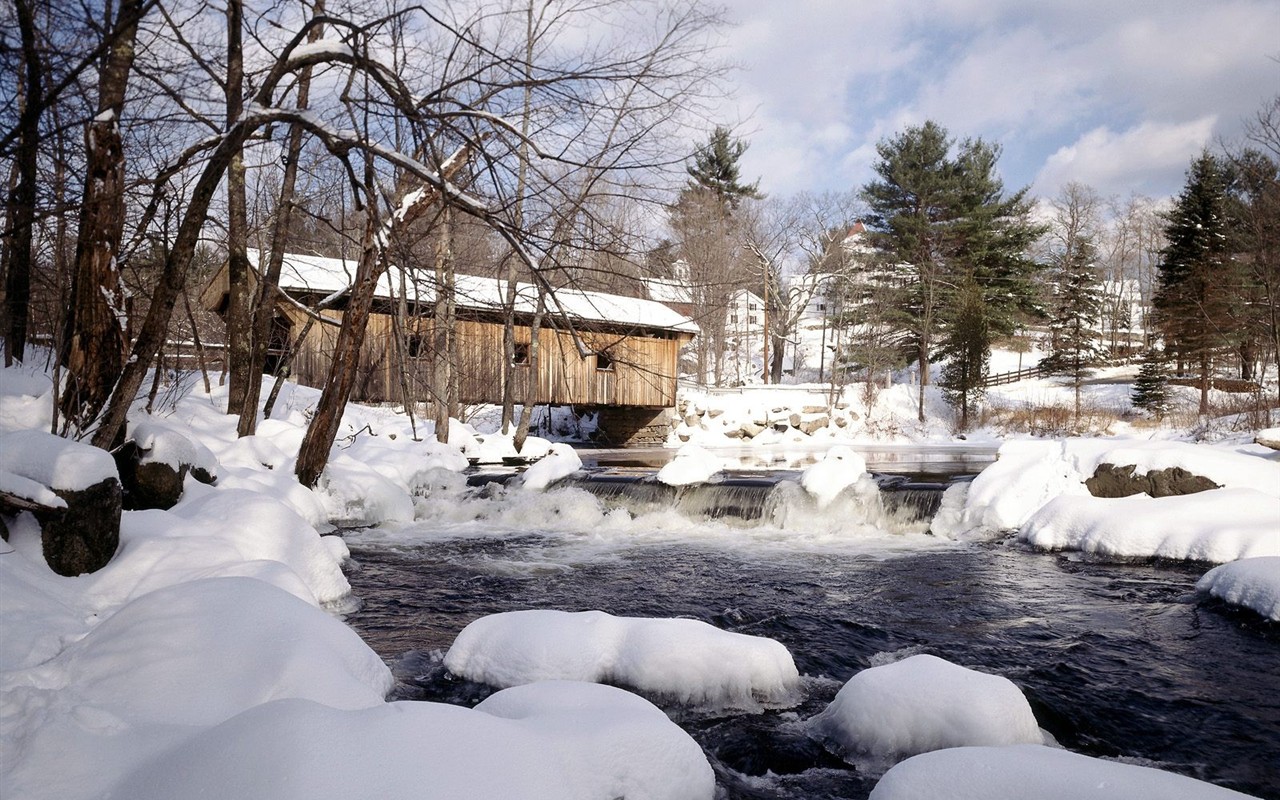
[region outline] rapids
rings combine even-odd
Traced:
[[[1076,556],[1034,553],[1007,541],[959,544],[927,536],[914,508],[894,509],[891,503],[847,504],[817,514],[783,482],[767,508],[744,515],[664,508],[662,499],[609,499],[628,490],[563,489],[535,496],[494,485],[420,507],[420,522],[405,529],[346,532],[356,566],[348,576],[365,607],[348,620],[398,674],[397,696],[473,705],[490,690],[449,676],[439,662],[458,631],[480,615],[525,608],[596,609],[623,616],[690,616],[729,630],[775,638],[790,649],[804,679],[806,698],[798,708],[756,715],[695,714],[675,707],[666,710],[703,745],[727,798],[865,798],[886,764],[845,764],[805,736],[798,723],[823,709],[846,679],[860,669],[916,653],[932,653],[957,663],[1007,676],[1024,690],[1041,725],[1069,750],[1172,770],[1262,797],[1280,798],[1280,628],[1256,617],[1197,597],[1193,587],[1204,566],[1166,563],[1107,564]]]

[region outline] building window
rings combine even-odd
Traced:
[[[824,303],[819,303],[818,306],[818,312],[822,312],[826,311],[826,304]]]
[[[513,365],[520,366],[528,365],[530,362],[530,347],[528,343],[515,343],[514,348]]]
[[[737,314],[733,314],[732,316],[731,314],[731,323],[733,324],[737,324],[739,320],[739,319]]]
[[[426,336],[419,334],[410,334],[407,336],[406,347],[409,359],[419,359],[427,357],[429,353],[429,344]]]
[[[599,371],[614,371],[614,362],[606,354],[600,353],[596,353],[596,369]]]

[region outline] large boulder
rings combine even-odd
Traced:
[[[133,438],[115,452],[114,457],[123,488],[123,505],[127,510],[171,509],[182,496],[185,478],[189,474],[201,483],[212,484],[216,481],[216,459],[206,450],[178,433],[145,423],[137,426],[133,433]]]
[[[53,496],[34,497],[42,508],[30,509],[40,523],[43,555],[50,568],[61,575],[72,576],[95,571],[106,565],[118,548],[122,506],[122,489],[112,457],[104,450],[39,431],[32,430],[0,435],[0,470],[43,488]]]
[[[72,576],[97,571],[109,562],[118,548],[120,524],[122,512],[122,489],[120,481],[113,476],[80,490],[54,489],[55,493],[66,503],[66,508],[51,512],[37,512],[36,517],[40,521],[43,555],[51,569],[61,575]]]
[[[1219,484],[1205,477],[1193,474],[1180,467],[1155,470],[1139,475],[1134,465],[1120,466],[1108,463],[1098,464],[1093,475],[1084,483],[1094,497],[1116,498],[1145,493],[1153,497],[1180,496],[1220,488]]]

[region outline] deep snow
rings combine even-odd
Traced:
[[[216,488],[188,480],[182,501],[170,511],[125,512],[119,550],[111,565],[92,575],[61,579],[42,563],[38,528],[30,514],[9,518],[10,543],[0,547],[0,795],[29,798],[236,796],[345,797],[438,789],[440,794],[537,797],[711,797],[711,771],[697,745],[648,702],[616,688],[576,682],[539,682],[504,690],[472,710],[426,703],[385,703],[391,675],[371,650],[331,614],[353,604],[341,565],[348,552],[338,537],[320,535],[336,522],[383,526],[378,535],[393,543],[400,525],[423,517],[476,521],[494,507],[461,503],[461,468],[506,450],[501,438],[458,425],[447,447],[393,410],[350,406],[325,477],[313,492],[292,479],[293,460],[317,392],[292,386],[256,436],[237,439],[221,388],[206,394],[171,386],[155,416],[134,415],[131,430],[160,462],[190,461],[213,469]],[[1104,440],[1006,443],[998,462],[968,488],[947,493],[945,532],[958,539],[1022,533],[1029,543],[1051,530],[1053,548],[1116,541],[1102,552],[1214,560],[1273,553],[1266,537],[1280,492],[1275,458],[1261,448]],[[616,625],[643,643],[611,650],[592,637],[576,639],[571,652],[579,657],[624,652],[636,686],[706,699],[791,691],[794,685],[779,652],[719,646],[718,632],[681,619]],[[115,472],[106,454],[50,436],[50,380],[31,370],[2,370],[0,376],[0,488],[35,500],[49,501],[48,488],[78,488]],[[917,758],[946,757],[941,771],[914,758],[885,776],[882,796],[950,774],[986,773],[989,786],[1022,778],[1023,765],[1038,764],[1077,788],[1134,768],[1039,747],[1032,750],[951,749]],[[537,491],[581,467],[573,449],[534,439],[546,456],[495,506],[515,528],[540,518],[618,536],[637,535],[626,511],[605,512],[581,490]],[[1193,497],[1108,501],[1106,513],[1080,490],[1093,464],[1123,456],[1144,467],[1180,465],[1225,487]],[[826,523],[848,526],[847,509],[869,488],[855,452],[834,449],[795,488],[825,508]],[[1207,574],[1202,590],[1275,617],[1276,567],[1271,558],[1251,558]],[[1125,535],[1118,522],[1136,505],[1188,527],[1172,550],[1148,531]],[[925,715],[859,734],[859,741],[934,741],[938,726]],[[1133,781],[1209,797],[1230,794],[1180,776],[1145,772]],[[667,665],[666,631],[678,629],[696,657],[691,665]],[[827,540],[783,530],[764,534],[783,546],[813,546]],[[898,546],[948,546],[937,537],[897,536]],[[706,524],[704,531],[731,546],[741,531]],[[913,410],[909,388],[894,387],[885,396]],[[892,436],[939,434],[896,422]],[[1240,518],[1225,535],[1218,523],[1227,512]],[[771,666],[751,678],[739,674],[767,661]],[[495,669],[512,669],[513,661],[499,654]],[[663,535],[659,516],[644,524]],[[959,704],[970,713],[986,701]],[[484,535],[484,519],[467,534]]]

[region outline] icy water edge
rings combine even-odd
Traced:
[[[394,537],[368,531],[347,537],[357,566],[348,577],[365,607],[348,620],[398,674],[397,697],[475,705],[491,690],[447,675],[439,661],[461,628],[481,615],[520,609],[601,610],[620,616],[692,617],[732,631],[771,637],[788,646],[804,679],[807,700],[798,708],[756,715],[715,716],[667,707],[668,713],[703,745],[725,798],[864,798],[881,770],[848,766],[805,737],[797,723],[826,707],[844,681],[861,669],[913,653],[927,653],[1010,678],[1024,690],[1042,727],[1072,751],[1168,769],[1265,798],[1280,798],[1280,626],[1195,596],[1194,585],[1205,565],[1098,563],[1072,555],[1034,553],[1008,542],[938,546],[919,535],[870,539],[867,548],[795,545],[751,530],[719,529],[706,538],[694,527],[688,534],[632,535],[602,547],[592,532],[567,530]]]

